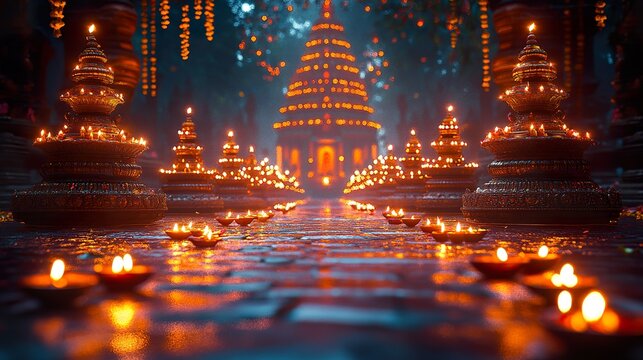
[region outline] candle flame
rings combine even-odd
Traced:
[[[176,223],[175,223],[172,230],[176,232],[180,231],[179,230],[178,224]]]
[[[232,137],[234,136],[234,132],[231,130],[229,131],[228,132],[228,137]]]
[[[430,219],[428,217],[426,220],[426,224],[427,226],[431,225]]]
[[[566,290],[564,290],[559,293],[557,300],[557,303],[559,311],[564,314],[570,311],[572,306],[572,296],[570,292]]]
[[[387,151],[392,151],[393,149],[393,145],[391,144],[389,144],[387,148],[389,150]]]
[[[448,105],[447,110],[449,111],[447,112],[452,112],[454,108],[452,105]]]
[[[410,132],[411,134],[411,135],[415,136],[416,135],[416,131],[413,129],[412,128]]]
[[[461,232],[461,225],[459,221],[456,226],[456,232]]]
[[[126,272],[128,272],[132,270],[133,268],[133,260],[132,256],[128,253],[126,253],[123,257],[123,267]]]
[[[404,211],[403,209],[399,209],[398,214],[400,216],[404,216]]]
[[[545,245],[543,245],[539,248],[538,252],[538,256],[542,258],[544,258],[548,256],[549,250],[547,246]]]
[[[445,231],[445,224],[443,223],[440,224],[441,228],[441,232],[444,233]]]
[[[124,265],[123,259],[121,256],[117,256],[113,259],[112,266],[112,272],[114,273],[118,273],[122,272]]]
[[[232,216],[232,214],[230,210],[229,212],[228,212],[226,217],[229,218],[233,217]]]
[[[190,229],[192,229],[193,225],[193,223],[191,220],[188,224],[187,228]]]
[[[502,262],[506,262],[508,259],[508,255],[505,249],[501,247],[497,250],[496,254],[497,258]]]
[[[51,280],[55,282],[61,280],[64,274],[65,270],[65,265],[64,261],[60,259],[56,259],[53,263],[51,268],[50,275]]]
[[[528,29],[531,34],[536,28],[536,26],[534,22],[533,22],[529,25]]]
[[[438,217],[436,217],[436,224],[440,225],[441,223],[442,225],[441,219]]]
[[[188,107],[186,110],[186,112],[189,116],[192,112],[192,107]]]
[[[600,320],[604,313],[606,308],[606,301],[604,297],[600,292],[596,291],[592,291],[587,295],[583,301],[581,310],[584,320],[588,322],[594,322]]]
[[[96,28],[94,24],[91,24],[88,29],[88,31],[90,34],[94,33],[94,32]]]
[[[571,264],[567,263],[561,269],[559,273],[552,275],[551,280],[552,284],[557,287],[561,287],[564,286],[568,288],[574,288],[578,283],[578,277],[574,273],[574,268]]]
[[[255,149],[254,151],[254,146],[251,145],[249,148],[249,151],[250,153],[254,153]]]

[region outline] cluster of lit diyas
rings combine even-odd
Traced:
[[[447,231],[445,223],[437,219],[435,223],[439,222],[439,230],[432,230],[431,235],[437,242],[444,243],[448,241],[454,244],[470,243],[474,243],[478,242],[484,238],[488,231],[484,229],[476,228],[469,226],[464,230],[462,226],[458,221],[453,231]],[[426,227],[431,228],[430,222]]]
[[[245,227],[251,224],[255,220],[262,222],[266,222],[274,216],[274,212],[270,210],[266,212],[263,210],[257,213],[252,213],[249,209],[246,213],[233,215],[233,213],[229,212],[223,216],[219,216],[215,218],[218,223],[225,227],[232,225],[234,222],[240,226]]]
[[[132,256],[127,253],[124,255],[114,257],[110,268],[105,268],[103,265],[99,264],[94,267],[94,270],[100,279],[101,283],[108,289],[114,291],[130,291],[134,289],[150,278],[153,274],[153,268],[143,265],[135,265]]]
[[[80,297],[86,294],[92,288],[98,284],[98,280],[95,275],[89,274],[65,271],[65,264],[63,260],[56,259],[53,263],[49,274],[37,274],[26,276],[20,280],[20,287],[26,294],[38,300],[44,306],[70,306]]]
[[[192,119],[192,108],[188,107],[186,111],[186,119],[178,132],[179,142],[173,149],[176,158],[170,169],[160,169],[160,176],[162,184],[162,189],[167,195],[167,205],[170,212],[214,212],[223,208],[223,203],[214,192],[214,186],[213,181],[216,171],[205,167],[202,158],[203,147],[197,141],[196,127]]]
[[[579,275],[575,273],[574,267],[570,264],[566,262],[561,268],[559,272],[549,271],[539,274],[527,275],[522,278],[522,283],[528,288],[536,294],[541,296],[550,302],[553,303],[561,290],[566,290],[577,296],[586,294],[597,285],[597,279],[593,277]]]
[[[423,172],[428,175],[426,179],[426,193],[419,201],[419,207],[425,210],[447,212],[459,212],[462,205],[462,195],[468,190],[475,189],[477,180],[475,175],[479,164],[472,162],[466,163],[462,151],[468,144],[461,138],[459,122],[453,114],[454,109],[453,105],[447,105],[447,114],[442,120],[438,127],[439,137],[429,145],[437,152],[437,157],[424,162],[422,166]]]
[[[588,163],[583,160],[583,153],[593,142],[589,134],[570,129],[563,123],[564,114],[559,108],[560,101],[567,97],[566,92],[552,83],[557,74],[553,64],[549,62],[547,53],[537,44],[533,23],[529,28],[528,42],[520,53],[512,74],[516,85],[504,92],[499,98],[511,107],[508,126],[491,131],[482,142],[482,146],[492,152],[496,159],[488,166],[492,180],[472,192],[464,194],[462,211],[467,218],[487,223],[574,224],[606,224],[618,218],[620,209],[620,198],[617,192],[603,190],[590,179]]]
[[[207,225],[196,234],[193,231],[193,236],[187,239],[196,247],[199,248],[210,248],[214,247],[222,240],[221,236],[226,230],[218,231],[213,231]]]
[[[494,255],[479,255],[473,256],[470,260],[471,265],[484,276],[491,279],[508,279],[513,277],[524,268],[524,266],[530,261],[526,258],[521,256],[511,256],[503,247],[499,247]]]
[[[258,161],[255,156],[254,147],[250,146],[248,156],[245,161],[245,166],[241,168],[240,173],[249,183],[250,194],[262,199],[268,203],[277,203],[282,201],[299,199],[304,192],[299,183],[296,177],[291,175],[289,170],[281,171],[279,166],[271,164],[268,158]]]
[[[389,224],[394,225],[402,224],[402,219],[403,219],[405,215],[404,210],[400,208],[399,210],[391,210],[389,206],[382,214]]]
[[[442,225],[442,220],[438,217],[436,217],[435,222],[431,222],[431,218],[427,218],[425,222],[420,225],[420,229],[425,233],[430,233],[439,231],[443,230]]]
[[[588,355],[592,358],[627,358],[636,347],[640,346],[643,335],[643,313],[640,309],[640,303],[628,301],[614,301],[611,307],[603,294],[599,291],[593,290],[581,295],[574,294],[566,290],[562,290],[558,294],[556,300],[557,308],[553,308],[544,313],[543,320],[546,329],[566,343],[570,354],[581,354]]]
[[[366,212],[369,214],[374,214],[375,210],[375,206],[369,203],[363,203],[352,200],[347,200],[345,203],[354,210],[362,212]]]
[[[275,210],[280,211],[284,214],[286,214],[297,207],[298,203],[296,202],[288,202],[286,203],[279,203],[273,206],[274,211]]]
[[[165,234],[169,237],[174,240],[184,240],[188,238],[192,235],[192,230],[190,229],[190,225],[180,225],[176,222],[173,227],[174,228],[164,230]]]
[[[48,158],[41,171],[44,181],[29,190],[17,193],[13,199],[13,215],[16,220],[35,225],[83,225],[138,224],[150,223],[161,218],[167,209],[165,195],[149,188],[138,181],[142,171],[140,166],[135,164],[136,159],[147,147],[145,139],[128,137],[124,131],[118,127],[111,115],[117,105],[123,103],[123,97],[110,86],[114,80],[114,73],[107,63],[107,59],[93,33],[95,29],[92,24],[86,37],[87,43],[78,58],[78,63],[71,72],[71,78],[76,85],[62,94],[59,98],[71,107],[71,112],[66,114],[64,127],[54,135],[43,130],[34,145],[43,150]]]
[[[433,160],[422,157],[422,146],[416,135],[415,130],[411,130],[410,136],[405,148],[405,156],[398,159],[393,153],[393,146],[389,145],[387,155],[378,157],[373,163],[361,171],[356,170],[349,180],[343,193],[353,198],[373,202],[377,205],[388,204],[392,206],[418,210],[459,211],[461,206],[461,197],[464,192],[475,187],[475,172],[478,166],[476,163],[465,163],[461,150],[468,145],[461,139],[459,126],[453,114],[453,106],[449,105],[447,115],[439,125],[439,138],[431,143],[438,155]]]

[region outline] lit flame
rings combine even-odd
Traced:
[[[249,148],[249,151],[250,153],[254,153],[255,149],[254,151],[254,146],[251,145]]]
[[[502,262],[506,262],[508,259],[508,255],[505,249],[501,247],[497,250],[496,254],[497,258]]]
[[[442,223],[440,218],[438,217],[436,217],[436,224],[441,225]]]
[[[50,275],[51,280],[55,282],[61,280],[64,274],[65,270],[65,265],[64,261],[60,259],[56,259],[53,263],[51,268]]]
[[[392,151],[393,149],[393,145],[391,144],[389,144],[387,148],[389,150],[387,151]]]
[[[227,135],[229,136],[227,137],[233,137],[234,136],[234,132],[231,130],[230,130]]]
[[[132,270],[133,266],[133,260],[132,256],[128,253],[126,253],[123,257],[123,267],[126,272],[128,272]]]
[[[570,292],[566,290],[564,290],[559,293],[557,300],[558,308],[561,313],[566,313],[570,311],[572,306],[572,296]]]
[[[533,22],[529,25],[528,29],[531,34],[536,28],[536,26],[534,22]]]
[[[403,209],[399,209],[398,214],[400,216],[404,216],[404,211]]]
[[[413,129],[411,129],[410,133],[413,137],[414,136],[416,135],[416,131]]]
[[[112,272],[115,273],[119,273],[123,270],[124,266],[124,262],[122,257],[121,256],[117,256],[113,259],[112,266]]]
[[[186,109],[186,112],[189,116],[192,112],[192,109],[193,108],[189,107]]]
[[[441,230],[441,232],[444,233],[445,231],[445,224],[443,223],[440,224]]]
[[[549,250],[547,246],[545,245],[543,245],[539,248],[538,252],[538,256],[542,258],[544,258],[548,256]]]
[[[578,283],[578,277],[574,273],[574,267],[570,264],[566,264],[561,268],[560,273],[552,275],[551,281],[554,286],[559,287],[564,286],[568,288],[574,288]]]
[[[94,24],[91,24],[88,29],[88,31],[91,35],[95,30],[96,28]]]
[[[330,184],[330,178],[327,176],[326,176],[322,178],[322,184],[325,186],[329,186]]]
[[[596,291],[592,291],[587,295],[583,301],[581,310],[584,320],[588,322],[594,322],[600,320],[604,313],[606,308],[606,300],[600,292]]]
[[[447,112],[452,112],[454,108],[452,105],[448,105],[447,110],[449,111]]]
[[[461,224],[458,222],[456,226],[456,232],[461,232]]]
[[[426,220],[426,224],[427,226],[431,225],[430,219],[427,218]]]
[[[226,216],[227,218],[231,218],[232,216],[232,215],[231,211],[229,211]]]
[[[193,225],[193,223],[191,220],[188,224],[187,228],[190,229],[192,229]]]
[[[178,224],[176,223],[175,223],[172,229],[173,231],[178,232],[179,230]]]

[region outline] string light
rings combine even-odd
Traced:
[[[450,14],[447,20],[447,28],[450,32],[450,40],[451,48],[455,48],[457,43],[457,39],[460,31],[458,26],[459,18],[457,12],[457,0],[449,0]]]
[[[169,0],[160,0],[159,9],[159,10],[161,17],[161,28],[163,29],[167,29],[170,23],[170,20],[169,15],[170,9]]]
[[[488,0],[478,0],[478,2],[480,9],[481,43],[482,59],[482,81],[481,86],[484,91],[488,92],[490,89],[491,74],[490,71],[489,42],[490,36],[488,20]]]
[[[147,95],[149,90],[148,77],[149,70],[148,67],[148,58],[149,52],[148,45],[148,12],[150,11],[150,7],[148,6],[148,0],[141,0],[141,52],[142,56],[141,67],[141,90],[143,95]],[[153,9],[155,7],[151,7]]]
[[[157,58],[156,54],[157,32],[156,17],[156,13],[154,9],[156,9],[156,0],[150,0],[150,4],[151,12],[149,28],[150,32],[150,58],[149,56],[150,64],[149,72],[150,74],[150,96],[155,97],[157,93]]]
[[[204,0],[194,0],[194,11],[195,19],[198,20],[200,19],[203,12],[203,6],[202,1]]]
[[[205,9],[205,19],[204,23],[206,39],[209,41],[213,41],[214,31],[214,0],[206,0]]]
[[[599,30],[602,30],[605,26],[605,21],[607,20],[607,16],[605,14],[606,2],[602,0],[597,0],[595,3],[595,17],[596,25]]]
[[[181,56],[182,60],[186,60],[189,58],[190,34],[189,28],[190,24],[189,11],[189,6],[190,5],[186,4],[182,6],[182,18],[181,23],[179,27],[182,31],[179,36],[181,40],[180,49],[181,47]]]
[[[60,30],[64,25],[65,27],[65,22],[63,21],[66,1],[64,0],[48,0],[51,5],[51,11],[49,14],[50,19],[51,17],[51,21],[48,26],[53,29],[54,33],[54,37],[58,38],[62,36],[62,32]]]

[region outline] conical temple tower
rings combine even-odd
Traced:
[[[192,119],[192,107],[187,107],[186,118],[178,132],[179,143],[172,148],[175,153],[175,159],[171,169],[161,169],[160,174],[162,189],[167,195],[167,202],[169,211],[176,212],[213,212],[222,209],[223,203],[213,192],[214,187],[213,182],[216,170],[206,169],[201,156],[203,148],[199,143],[195,125]]]
[[[60,131],[53,135],[44,130],[34,144],[47,154],[48,160],[42,168],[43,182],[29,190],[17,193],[13,200],[13,213],[16,220],[35,225],[96,225],[145,224],[160,219],[167,208],[165,195],[154,191],[139,182],[141,168],[134,161],[147,147],[143,139],[128,138],[124,131],[119,129],[110,115],[118,104],[123,103],[123,97],[110,86],[113,82],[114,75],[105,55],[93,34],[94,28],[92,24],[86,38],[87,42],[85,49],[81,52],[71,76],[76,85],[62,94],[60,98],[73,109],[66,116],[66,123]]]
[[[620,210],[620,199],[616,192],[603,190],[590,179],[588,165],[583,158],[583,153],[593,142],[588,133],[582,135],[578,132],[570,129],[563,123],[564,115],[559,108],[559,102],[567,97],[565,91],[555,85],[556,71],[547,54],[537,43],[532,23],[526,45],[520,53],[512,74],[516,84],[499,97],[513,109],[509,115],[509,125],[502,129],[497,128],[483,140],[482,146],[492,152],[496,158],[489,166],[489,172],[493,179],[473,192],[463,196],[463,212],[466,217],[483,222],[494,223],[564,224],[606,224],[618,217]]]
[[[453,113],[454,107],[450,104],[447,108],[447,114],[438,127],[439,137],[430,144],[438,156],[423,164],[423,169],[427,175],[426,182],[426,194],[421,200],[421,209],[451,212],[459,212],[462,204],[462,195],[467,189],[474,190],[476,183],[475,172],[478,166],[476,163],[466,163],[462,153],[463,149],[468,144],[461,138],[459,124]]]
[[[373,110],[368,104],[368,96],[364,82],[360,77],[355,56],[351,54],[351,45],[346,39],[343,25],[334,17],[332,1],[323,0],[320,17],[313,26],[309,39],[306,43],[306,52],[301,58],[301,63],[293,77],[286,94],[286,105],[280,109],[283,118],[272,125],[278,134],[276,151],[278,167],[291,169],[294,175],[302,180],[304,188],[313,193],[334,195],[339,193],[347,175],[354,169],[363,168],[377,156],[377,131],[381,126],[370,119]]]

